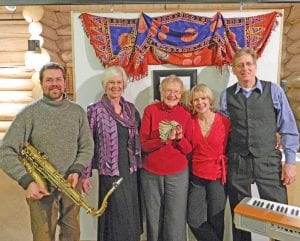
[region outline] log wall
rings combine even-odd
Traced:
[[[16,13],[9,13],[0,6],[0,103],[0,142],[14,117],[21,107],[30,101],[34,87],[31,78],[33,73],[27,70],[24,66],[24,55],[26,50],[27,40],[30,35],[28,32],[28,23],[24,20],[21,7],[17,7]],[[73,95],[72,62],[71,11],[102,12],[108,12],[112,10],[120,12],[128,12],[197,11],[227,11],[239,10],[241,6],[234,4],[210,4],[186,5],[182,4],[166,5],[161,4],[137,6],[138,5],[105,5],[93,6],[89,5],[85,6],[48,6],[41,21],[43,24],[43,36],[45,40],[45,46],[50,54],[52,61],[61,61],[67,68],[67,91]],[[300,123],[300,84],[299,39],[299,31],[300,13],[299,4],[244,4],[244,10],[282,8],[285,10],[284,33],[282,55],[281,79],[288,79],[287,90],[288,95],[298,121]],[[1,225],[0,240],[26,241],[32,241],[32,236],[30,232],[29,213],[24,197],[24,191],[6,175],[0,170],[0,196],[3,197],[0,206],[1,218]],[[299,197],[295,183],[288,188],[289,194],[290,204],[299,206]],[[13,42],[19,44],[11,44]]]
[[[30,35],[28,31],[28,25],[22,16],[21,10],[19,10],[13,14],[9,14],[2,10],[0,13],[0,68],[0,140],[2,139],[12,120],[21,108],[22,108],[33,100],[32,95],[32,90],[33,86],[31,82],[31,78],[32,72],[27,69],[24,65],[24,56],[27,49],[27,41]]]
[[[44,43],[43,47],[48,51],[52,61],[61,63],[66,67],[67,73],[67,92],[69,97],[73,98],[73,80],[71,21],[71,11],[90,12],[108,12],[112,11],[121,12],[141,12],[141,8],[144,12],[160,12],[163,10],[167,12],[184,11],[194,12],[209,11],[232,11],[241,10],[240,4],[158,4],[154,5],[148,4],[138,5],[64,5],[44,6],[44,14],[41,20],[43,30],[41,35],[44,39]],[[284,9],[284,22],[282,48],[281,80],[288,80],[287,89],[287,94],[300,128],[300,104],[298,96],[300,96],[300,86],[299,88],[300,75],[300,3],[291,4],[286,2],[285,4],[243,4],[243,11],[251,10],[267,9]],[[28,24],[22,16],[22,7],[18,7],[16,12],[12,14],[8,14],[6,10],[0,9],[0,65],[1,69],[8,67],[17,69],[21,66],[24,66],[24,56],[27,46],[27,40],[30,35],[28,32]],[[0,104],[5,100],[12,101],[12,96],[15,92],[8,92],[0,96]],[[5,87],[4,82],[9,82],[9,78],[16,79],[13,75],[0,79],[0,95]],[[0,120],[9,118],[3,116],[3,110],[0,110]],[[30,77],[22,77],[21,73],[19,77],[20,84],[25,79]],[[32,97],[26,96],[23,101],[27,101]],[[19,93],[16,98],[21,98]],[[3,126],[0,131],[5,129]],[[15,91],[11,89],[7,91]]]
[[[282,71],[281,80],[287,80],[287,85],[286,92],[295,116],[297,123],[299,131],[300,129],[300,4],[296,4],[291,8],[286,11],[286,16],[284,24],[283,43],[282,67]]]

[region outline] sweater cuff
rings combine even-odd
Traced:
[[[71,174],[71,173],[75,173],[79,174],[79,178],[81,176],[83,169],[84,171],[84,166],[80,164],[75,164],[73,165],[69,168],[65,174],[65,177],[69,177],[67,176]]]
[[[25,174],[18,182],[21,187],[25,190],[26,190],[30,183],[33,182],[34,182],[34,180],[30,174]]]

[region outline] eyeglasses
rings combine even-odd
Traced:
[[[114,81],[110,80],[107,82],[107,84],[112,85],[123,85],[124,81],[123,83],[123,80]]]
[[[166,90],[162,90],[168,95],[172,94],[177,95],[181,94],[182,91],[181,90],[177,90],[165,89]]]
[[[255,64],[251,62],[247,62],[245,63],[240,63],[233,66],[240,69],[241,69],[245,67],[249,67],[247,68],[254,66],[252,65],[256,65]]]

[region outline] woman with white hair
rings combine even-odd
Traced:
[[[107,208],[103,215],[99,217],[98,224],[98,241],[139,241],[142,230],[142,224],[140,200],[140,195],[138,185],[138,171],[141,159],[141,151],[138,131],[140,123],[140,117],[138,112],[133,104],[125,100],[122,94],[127,84],[127,76],[123,68],[119,66],[112,66],[104,70],[102,85],[105,91],[101,99],[88,106],[87,111],[88,118],[95,145],[93,158],[89,163],[83,174],[83,192],[89,193],[91,186],[88,178],[92,175],[92,169],[97,169],[99,174],[99,204],[101,204],[105,195],[116,181],[121,177],[124,179],[118,188],[109,199]]]
[[[142,190],[145,202],[147,221],[147,241],[186,241],[186,212],[188,185],[188,165],[187,154],[191,152],[190,138],[192,129],[190,112],[180,102],[184,89],[182,80],[173,74],[163,79],[160,85],[160,92],[162,101],[152,103],[145,108],[142,120],[140,134],[142,148],[144,152],[143,161],[143,168],[141,171],[141,178]]]

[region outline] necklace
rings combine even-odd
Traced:
[[[207,118],[202,118],[201,120],[198,116],[198,120],[203,136],[207,136],[209,133],[212,127],[214,121],[215,113],[212,112]]]
[[[123,112],[122,109],[118,112],[115,113],[118,115],[122,115]]]
[[[115,106],[115,113],[120,116],[124,115],[123,114],[123,110],[122,106],[118,105],[120,106]]]

